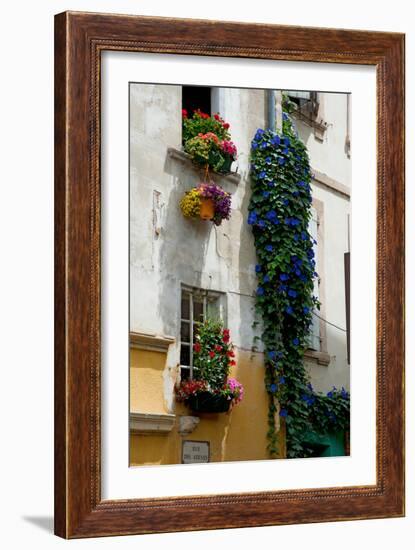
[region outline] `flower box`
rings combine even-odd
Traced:
[[[221,395],[210,393],[212,392],[200,392],[195,395],[190,396],[187,400],[186,404],[193,412],[204,413],[222,413],[227,412],[230,408],[232,401],[229,397]]]

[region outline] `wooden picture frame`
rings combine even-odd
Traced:
[[[404,116],[404,38],[403,34],[132,16],[65,12],[56,16],[55,29],[55,534],[65,538],[72,538],[345,520],[404,516]],[[371,486],[337,487],[239,494],[101,501],[100,398],[100,59],[104,50],[184,54],[365,65],[375,66],[377,74],[377,353],[376,484]]]

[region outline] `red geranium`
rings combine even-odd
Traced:
[[[198,342],[194,344],[193,348],[196,353],[199,353],[201,351],[201,347],[200,342],[199,344]]]
[[[213,351],[209,351],[209,354],[210,358],[214,358],[215,356],[215,352]]]
[[[228,329],[224,329],[223,332],[223,339],[224,343],[228,343],[230,340],[230,330]]]
[[[215,350],[219,352],[221,352],[223,349],[223,347],[219,345],[215,345]]]
[[[187,118],[188,114],[187,110],[186,109],[182,109],[182,116],[183,118]]]

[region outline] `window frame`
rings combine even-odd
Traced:
[[[189,372],[189,379],[192,380],[194,372],[193,359],[194,331],[194,325],[199,322],[194,320],[194,297],[198,295],[202,297],[203,311],[203,319],[206,319],[206,315],[208,310],[208,301],[218,302],[218,316],[225,324],[226,320],[226,293],[214,290],[206,289],[182,284],[180,291],[180,317],[179,340],[179,354],[180,378],[183,379],[182,374],[185,369]],[[184,294],[189,294],[189,319],[184,318],[181,306]],[[185,365],[181,361],[182,345],[189,347],[189,365]],[[187,342],[182,340],[182,323],[189,323],[189,341]]]

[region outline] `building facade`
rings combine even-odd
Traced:
[[[131,84],[130,90],[130,465],[181,463],[184,455],[184,442],[201,442],[208,447],[208,461],[267,459],[268,397],[264,383],[264,359],[261,341],[261,320],[255,312],[256,258],[252,232],[246,221],[250,194],[249,167],[250,143],[257,129],[267,127],[267,92],[262,90],[219,88],[197,88],[167,85]],[[299,134],[308,147],[313,173],[313,219],[309,227],[317,241],[317,270],[320,276],[315,288],[323,306],[314,321],[306,358],[312,383],[318,391],[328,391],[333,386],[349,387],[349,369],[347,357],[345,259],[348,248],[348,232],[350,208],[350,143],[348,122],[349,100],[345,94],[293,94],[294,114]],[[203,180],[203,175],[182,151],[182,107],[201,109],[212,114],[218,112],[229,123],[233,142],[238,146],[238,157],[230,175],[213,175],[213,179],[232,195],[232,215],[219,226],[206,222],[185,219],[179,207],[182,195]],[[236,355],[232,373],[245,387],[244,400],[228,413],[195,415],[175,399],[174,386],[192,370],[192,348],[195,325],[208,316],[220,317],[229,329]],[[281,425],[280,457],[284,458],[284,426]]]

